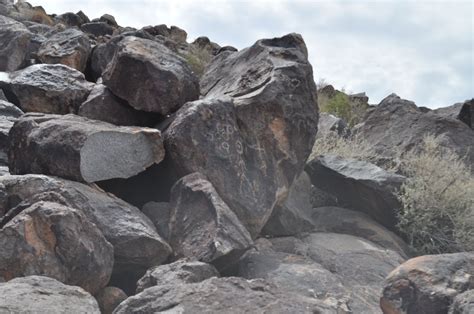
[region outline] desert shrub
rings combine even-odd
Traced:
[[[403,205],[399,215],[398,229],[405,235],[408,242],[413,248],[421,254],[434,254],[474,250],[474,178],[464,160],[452,150],[444,148],[440,145],[441,139],[433,136],[426,136],[419,151],[406,153],[402,160],[402,169],[408,180],[401,187],[399,198]]]
[[[320,97],[319,101],[319,105],[321,112],[326,112],[334,115],[343,119],[348,122],[351,120],[351,108],[348,96],[344,93],[336,90],[336,94],[333,97],[325,99]]]
[[[193,49],[182,54],[182,55],[185,59],[193,72],[199,77],[203,75],[205,68],[208,65],[212,58],[212,56],[210,52],[204,49],[197,48],[193,48]]]

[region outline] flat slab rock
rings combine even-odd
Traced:
[[[36,64],[21,70],[7,74],[5,73],[0,73],[0,85],[12,99],[11,101],[21,109],[26,112],[32,111],[37,112],[62,114],[73,113],[77,112],[80,105],[85,101],[94,84],[86,81],[84,75],[80,72],[67,66],[60,64]]]
[[[65,115],[65,116],[31,113],[23,116],[15,123],[10,132],[9,164],[11,172],[15,174],[24,174],[33,173],[54,175],[78,181],[92,182],[106,180],[114,178],[128,178],[141,172],[153,164],[158,163],[164,158],[164,150],[160,131],[151,128],[129,127],[119,127],[103,122],[88,119],[74,115]]]
[[[92,296],[80,287],[70,286],[64,284],[52,278],[40,276],[28,276],[30,277],[17,278],[5,283],[0,283],[0,309],[8,313],[37,313],[39,308],[44,313],[58,314],[63,313],[84,313],[99,314],[100,312],[97,302]]]
[[[260,40],[250,47],[238,52],[226,51],[215,57],[208,67],[201,80],[201,93],[204,99],[187,103],[176,113],[176,117],[164,133],[166,149],[181,176],[198,171],[206,176],[226,203],[235,213],[253,237],[257,236],[269,217],[276,204],[284,202],[292,182],[301,171],[314,143],[318,119],[316,93],[311,66],[307,59],[306,45],[300,35],[290,34],[280,38]]]

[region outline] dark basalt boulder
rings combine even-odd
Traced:
[[[125,100],[136,109],[151,112],[155,112],[165,115],[176,110],[186,102],[197,99],[199,95],[198,81],[184,59],[178,56],[166,47],[155,41],[129,36],[119,42],[114,56],[103,75],[103,82],[114,94]]]
[[[137,294],[150,287],[168,285],[179,285],[189,283],[196,283],[201,282],[212,277],[220,277],[220,275],[216,268],[210,264],[186,259],[182,259],[170,264],[158,266],[149,269],[143,277],[137,282]]]
[[[91,295],[79,287],[66,285],[52,278],[40,276],[28,276],[30,277],[17,278],[5,283],[0,283],[0,308],[7,313],[37,313],[40,308],[43,313],[82,313],[99,314],[100,312],[97,302]]]
[[[38,202],[25,209],[5,225],[0,225],[0,276],[8,281],[16,277],[35,275],[43,275],[54,278],[66,284],[79,286],[92,294],[97,292],[108,284],[112,271],[114,254],[112,245],[108,242],[94,224],[89,221],[80,211],[56,203],[46,202]]]
[[[32,173],[53,175],[78,181],[93,182],[116,178],[128,178],[141,172],[153,164],[158,163],[164,158],[164,150],[160,132],[156,129],[136,127],[118,127],[101,121],[91,120],[75,115],[48,115],[36,113],[29,113],[20,118],[14,125],[10,131],[9,163],[12,174],[25,174]]]
[[[68,12],[59,15],[55,17],[55,20],[69,27],[80,27],[82,24],[90,22],[89,18],[81,11],[77,13]]]
[[[103,14],[99,19],[100,22],[106,23],[111,26],[116,27],[118,27],[118,25],[114,17],[115,16],[113,16],[109,14]]]
[[[0,166],[8,164],[9,132],[11,128],[17,120],[23,113],[21,110],[11,103],[0,99]]]
[[[112,35],[114,32],[115,28],[104,22],[92,22],[88,23],[85,23],[81,25],[81,30],[86,33],[90,34],[97,37],[101,36]]]
[[[193,173],[182,178],[174,185],[171,191],[169,231],[169,242],[177,258],[186,257],[213,264],[216,268],[221,270],[237,262],[238,258],[251,246],[252,240],[248,232],[228,206],[224,202],[209,181],[199,173]]]
[[[214,58],[201,80],[201,92],[204,99],[188,103],[177,112],[174,120],[164,133],[166,149],[181,176],[198,171],[206,176],[226,203],[235,213],[252,235],[256,237],[270,216],[275,205],[283,203],[293,180],[299,175],[312,148],[317,129],[318,113],[315,87],[312,75],[312,68],[307,59],[306,45],[300,35],[291,34],[280,38],[260,40],[251,47],[235,53],[225,52]]]
[[[42,63],[53,64],[63,64],[80,71],[83,72],[85,71],[88,59],[91,52],[91,46],[88,37],[82,32],[72,27],[61,32],[56,33],[41,44],[37,53],[38,58]]]
[[[9,72],[18,70],[24,62],[27,55],[28,45],[33,34],[22,24],[14,20],[0,14],[0,71],[7,71]]]
[[[470,252],[460,253],[434,255],[428,255],[416,257],[407,261],[392,271],[386,279],[382,295],[380,299],[380,304],[382,311],[386,314],[390,314],[405,313],[409,314],[422,313],[429,313],[436,314],[447,313],[456,296],[468,290],[474,289],[474,283],[473,279],[474,269],[474,253]]]
[[[171,210],[170,203],[166,202],[152,202],[154,201],[146,203],[142,208],[141,211],[152,221],[156,228],[158,233],[165,239],[167,240],[169,236],[169,228],[170,214]]]
[[[99,189],[76,182],[40,175],[34,175],[14,176],[6,175],[0,177],[0,211],[11,213],[5,217],[2,224],[7,222],[9,217],[14,216],[26,208],[39,201],[51,201],[80,210],[92,222],[97,226],[104,236],[114,247],[114,272],[133,271],[142,272],[140,276],[150,267],[163,263],[171,253],[171,248],[157,233],[151,221],[138,209],[112,195],[105,193]]]
[[[317,138],[328,136],[335,135],[343,137],[348,137],[351,132],[347,124],[344,120],[333,115],[328,113],[320,113],[318,127],[318,131]]]
[[[437,109],[432,112],[447,117],[457,119],[461,121],[467,125],[472,129],[474,129],[474,99],[465,101],[464,103],[458,103],[448,107],[442,108]]]
[[[161,36],[166,37],[178,43],[186,43],[187,35],[186,31],[176,26],[172,26],[168,28],[166,24],[162,24],[160,25],[144,27],[143,30],[149,33],[154,36],[160,35]]]
[[[370,163],[353,159],[346,159],[338,156],[330,155],[324,155],[316,158],[308,162],[305,168],[311,179],[313,185],[334,196],[338,201],[341,207],[357,210],[365,213],[386,227],[393,230],[397,222],[396,215],[397,210],[401,208],[401,204],[397,197],[397,193],[400,187],[406,179],[404,176],[390,173]]]
[[[93,84],[86,81],[84,75],[80,72],[67,66],[60,64],[39,64],[8,74],[0,73],[0,86],[4,91],[10,101],[26,112],[36,112],[64,114],[77,112],[80,105],[85,101],[93,86]]]
[[[102,314],[112,314],[116,307],[128,297],[125,292],[118,288],[109,286],[104,288],[98,293],[95,296]]]

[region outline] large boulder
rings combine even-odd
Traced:
[[[108,242],[94,224],[89,221],[80,211],[56,203],[46,202],[38,202],[25,209],[0,229],[0,276],[8,281],[16,277],[35,275],[45,275],[56,279],[66,284],[79,286],[92,294],[97,292],[108,284],[112,271],[114,254],[112,245]]]
[[[23,113],[21,110],[11,103],[0,99],[0,165],[7,165],[8,163],[9,132],[14,123]]]
[[[37,53],[39,60],[43,63],[54,64],[58,63],[63,64],[80,71],[84,72],[91,49],[89,38],[82,32],[73,28],[69,28],[52,36],[41,45]]]
[[[344,120],[333,115],[328,113],[322,112],[320,115],[318,125],[318,131],[317,138],[328,136],[335,135],[343,137],[349,136],[351,132],[347,124]]]
[[[439,314],[448,312],[450,306],[457,295],[474,288],[474,252],[468,252],[466,253],[459,253],[421,256],[409,260],[398,267],[388,275],[380,302],[381,308],[385,314],[390,314],[405,313],[409,314],[422,313]]]
[[[270,216],[276,204],[281,204],[286,198],[291,184],[301,171],[313,145],[317,128],[318,114],[315,86],[305,44],[300,35],[290,34],[280,38],[260,40],[251,47],[238,52],[224,52],[215,57],[201,80],[201,93],[204,99],[188,103],[178,111],[174,120],[164,133],[166,149],[181,176],[198,171],[204,174],[253,236],[256,237]]]
[[[241,278],[230,277],[228,278],[211,278],[199,283],[170,285],[151,287],[136,295],[127,299],[118,306],[114,313],[119,314],[140,312],[145,313],[171,312],[186,313],[292,313],[337,313],[337,310],[316,299],[299,296],[280,290],[275,286],[262,280],[253,280],[249,281]]]
[[[396,95],[392,94],[385,98],[369,115],[364,122],[357,127],[356,133],[372,145],[375,151],[379,154],[386,157],[396,157],[412,149],[417,149],[421,147],[425,136],[429,134],[436,136],[443,134],[444,138],[441,145],[455,151],[461,156],[466,156],[468,164],[474,164],[474,150],[469,148],[474,147],[474,131],[467,125],[460,120],[438,114],[435,112],[424,112],[412,102],[407,100],[402,99]]]
[[[15,123],[10,132],[9,166],[13,174],[26,174],[31,173],[48,174],[78,181],[92,182],[105,180],[113,178],[126,178],[136,175],[155,163],[159,163],[164,157],[164,150],[160,132],[156,129],[135,127],[119,127],[103,122],[88,119],[74,115],[48,115],[37,113],[31,113],[23,116]]]
[[[97,302],[91,295],[79,287],[71,286],[66,285],[52,278],[39,276],[28,276],[30,277],[17,278],[5,283],[0,283],[0,309],[6,313],[38,313],[39,310],[45,313],[82,313],[99,314],[100,312]]]
[[[16,72],[6,75],[0,73],[0,85],[6,92],[8,98],[25,112],[31,111],[47,113],[55,113],[60,114],[75,113],[81,104],[85,101],[93,86],[93,84],[86,81],[84,75],[80,72],[67,66],[59,64],[52,65],[48,64],[37,64]]]
[[[39,201],[53,201],[82,211],[90,221],[95,224],[114,248],[114,271],[118,272],[123,271],[136,270],[144,272],[151,266],[159,265],[167,259],[171,252],[169,245],[159,236],[150,220],[136,208],[119,199],[100,190],[77,182],[39,175],[33,175],[15,176],[7,175],[0,177],[0,195],[3,195],[0,204],[0,211],[15,213]]]
[[[125,100],[136,109],[151,112],[156,112],[164,115],[176,110],[186,102],[197,99],[199,95],[198,81],[184,60],[166,47],[158,42],[131,36],[125,38],[118,43],[114,57],[103,75],[104,84],[116,95]]]
[[[183,257],[193,258],[205,262],[214,264],[219,269],[223,269],[236,262],[239,258],[252,243],[251,236],[236,216],[224,202],[209,181],[201,173],[193,173],[182,178],[172,187],[170,205],[169,242],[178,258]]]
[[[136,293],[139,293],[148,288],[153,286],[174,285],[179,285],[189,283],[197,283],[212,277],[220,277],[220,275],[216,268],[210,264],[192,260],[182,259],[170,264],[158,266],[149,269],[143,277],[138,281]]]
[[[109,286],[104,288],[97,294],[95,296],[102,314],[112,314],[115,308],[128,297],[125,292],[120,289],[116,287]]]
[[[91,23],[86,23],[81,26],[81,30],[96,37],[110,35],[112,35],[115,29],[115,28],[106,23],[102,22],[89,22]]]
[[[397,193],[406,178],[402,176],[388,172],[370,163],[353,159],[346,159],[342,157],[333,155],[324,155],[316,158],[308,162],[305,168],[311,179],[313,185],[331,194],[336,197],[341,207],[353,209],[364,212],[380,223],[390,229],[394,229],[397,221],[396,216],[397,210],[402,206],[397,197]]]
[[[472,129],[474,129],[474,99],[470,99],[472,100],[467,100],[463,103],[457,103],[451,106],[446,107],[437,109],[433,111],[437,114],[445,116],[451,118],[457,119],[461,121],[467,125]]]
[[[24,25],[10,18],[0,15],[0,71],[14,71],[20,68],[24,62],[27,52],[27,50],[32,34]]]
[[[450,308],[449,314],[470,314],[474,313],[474,289],[471,289],[456,296]]]

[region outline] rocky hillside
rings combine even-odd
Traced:
[[[407,207],[400,195],[414,179],[402,166],[393,171],[384,166],[395,164],[408,153],[422,151],[425,135],[442,136],[441,146],[465,157],[460,169],[468,169],[474,162],[474,100],[433,111],[391,94],[376,106],[368,106],[365,95],[350,95],[351,102],[364,110],[355,120],[347,121],[326,112],[319,114],[317,90],[305,42],[299,34],[261,40],[242,50],[221,46],[202,36],[188,44],[186,32],[175,26],[157,25],[137,29],[120,26],[111,14],[90,20],[83,12],[52,15],[23,1],[0,0],[0,312],[13,313],[385,313],[472,313],[474,309],[474,253],[469,251],[474,240],[472,203],[463,202],[468,219],[463,219],[465,235],[459,247],[443,247],[442,254],[419,256],[418,243],[401,229],[400,212]],[[373,161],[318,151],[321,138],[329,145],[355,136],[365,139],[378,157]],[[326,103],[340,96],[334,89],[326,88]],[[474,195],[471,185],[462,186],[460,195]],[[337,109],[338,99],[330,107]]]

